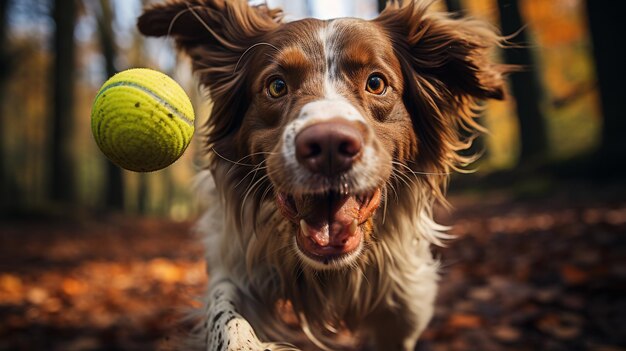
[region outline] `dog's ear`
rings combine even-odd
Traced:
[[[268,32],[278,27],[282,17],[282,11],[275,9],[269,9],[266,5],[249,6],[245,0],[174,0],[162,4],[158,4],[147,7],[138,19],[137,25],[140,32],[147,36],[169,36],[175,39],[178,49],[187,53],[192,58],[194,70],[200,72],[201,83],[209,87],[212,95],[223,91],[228,91],[228,82],[233,80],[233,75],[236,64],[247,48]]]
[[[414,156],[415,164],[422,170],[448,172],[450,168],[466,165],[474,159],[473,155],[460,155],[460,151],[468,149],[479,132],[484,130],[474,119],[479,108],[478,100],[491,98],[500,99],[504,98],[505,82],[503,75],[511,68],[493,61],[491,49],[500,45],[503,39],[494,29],[481,21],[469,19],[453,19],[442,13],[429,12],[428,8],[434,1],[390,0],[385,10],[373,22],[386,32],[390,39],[401,66],[404,79],[403,101],[411,116],[418,142],[417,152]],[[437,191],[436,177],[428,177],[433,189]]]
[[[240,115],[237,109],[245,108],[246,94],[244,87],[247,71],[241,68],[247,66],[248,60],[252,59],[253,55],[244,55],[246,50],[262,40],[263,36],[279,27],[282,19],[282,12],[277,9],[271,9],[264,5],[250,6],[246,0],[171,0],[167,2],[147,7],[139,18],[137,25],[140,32],[148,36],[168,36],[174,38],[179,50],[185,52],[191,57],[194,71],[198,74],[201,84],[207,88],[215,104],[213,110],[219,112],[223,116],[218,120],[212,120],[211,139],[219,139],[229,134],[237,125],[236,117]]]
[[[389,2],[387,7],[375,21],[386,29],[394,42],[397,53],[408,63],[417,76],[422,77],[442,93],[449,92],[452,98],[464,95],[480,99],[493,98],[501,100],[504,96],[504,83],[503,74],[508,68],[494,63],[491,56],[493,47],[501,44],[502,38],[493,28],[481,21],[470,19],[453,19],[441,13],[427,13],[430,2],[423,2],[419,5],[412,0],[403,2],[393,1]]]

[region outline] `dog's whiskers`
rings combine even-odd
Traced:
[[[395,180],[400,181],[403,183],[408,187],[406,188],[410,188],[411,186],[407,180],[400,175],[402,174],[398,172],[394,169],[392,169],[392,178],[397,179]]]
[[[396,189],[393,183],[391,178],[389,179],[387,179],[385,183],[389,186],[394,193],[396,200],[397,203],[399,201],[399,197]]]
[[[248,176],[253,175],[252,178],[253,180],[256,176],[256,175],[259,171],[263,171],[267,169],[268,167],[262,165],[266,162],[264,161],[258,165],[254,168],[246,173],[233,188],[236,189],[241,184],[245,181]]]
[[[258,172],[267,169],[267,166],[260,166],[263,164],[260,164],[260,165],[247,173],[245,177],[244,177],[236,184],[234,188],[237,188],[249,175],[253,175],[248,186],[244,192],[245,193],[246,193],[255,185],[252,185],[257,183],[254,183]],[[267,172],[265,175],[260,178],[260,179],[264,179],[264,177],[268,176]]]
[[[392,171],[394,173],[398,176],[405,180],[409,183],[408,186],[412,185],[415,186],[417,181],[416,178],[410,176],[404,172],[401,171],[394,168]]]
[[[246,166],[253,167],[257,165],[255,164],[250,164],[242,163],[238,161],[234,161],[227,158],[219,153],[212,146],[211,151],[220,158],[235,165]],[[245,159],[245,156],[244,158],[241,159]]]
[[[244,222],[244,217],[245,207],[248,198],[253,189],[257,188],[262,182],[268,178],[269,178],[269,174],[266,174],[261,177],[255,182],[250,185],[246,191],[243,199],[241,203],[240,214],[240,223],[243,224]]]
[[[240,162],[248,158],[258,155],[274,155],[278,153],[274,152],[269,152],[261,151],[248,154],[247,155],[240,158],[239,160],[235,161],[228,158],[224,156],[219,153],[212,146],[211,151],[213,152],[219,157],[224,160],[230,163],[243,166],[256,166],[256,164],[248,164]]]
[[[269,187],[268,185],[266,188],[266,189],[262,195],[260,201],[258,202],[262,203],[264,202],[266,197],[273,188],[270,181]]]
[[[392,160],[392,164],[400,166],[407,170],[409,172],[415,175],[438,175],[443,176],[450,175],[453,173],[449,172],[432,172],[416,171],[410,168],[410,167],[403,163],[395,160]],[[414,163],[416,163],[415,162],[408,160],[405,162]]]
[[[383,207],[382,222],[383,226],[385,224],[387,208],[388,196],[388,191],[389,191],[386,186],[384,189],[383,196]]]
[[[266,186],[266,188],[260,200],[256,205],[260,205],[267,193],[274,188],[271,182],[268,180],[272,173],[268,172],[260,177],[260,178],[253,182],[256,176],[258,169],[252,171],[247,174],[249,174],[254,171],[254,175],[248,186],[249,187],[245,190],[245,194],[240,206],[240,223],[243,224],[244,222],[244,214],[245,206],[249,196],[252,195],[253,197],[257,194],[258,190],[264,186]],[[261,167],[261,169],[265,169],[268,167]]]

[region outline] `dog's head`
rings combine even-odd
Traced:
[[[153,36],[172,35],[180,49],[190,56],[201,83],[207,87],[214,104],[208,124],[206,145],[219,156],[213,159],[213,168],[225,167],[229,182],[223,183],[240,203],[250,199],[256,201],[255,208],[269,200],[292,225],[289,241],[293,242],[302,261],[315,268],[344,266],[354,261],[381,225],[383,215],[375,215],[382,202],[388,201],[392,213],[392,198],[415,192],[414,187],[428,188],[427,193],[440,195],[448,172],[465,160],[457,152],[469,146],[472,132],[479,128],[473,120],[476,99],[503,97],[503,68],[490,62],[488,50],[501,40],[491,29],[476,21],[451,19],[445,15],[427,13],[427,5],[392,2],[378,18],[370,21],[350,18],[325,21],[309,19],[282,24],[280,12],[263,6],[250,7],[245,0],[180,0],[148,8],[138,21],[140,32]]]

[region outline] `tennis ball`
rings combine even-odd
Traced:
[[[105,82],[96,96],[92,107],[91,118],[92,133],[99,148],[112,162],[121,167],[135,172],[148,172],[165,168],[174,162],[182,155],[189,144],[194,131],[194,113],[190,100],[184,91],[173,79],[162,73],[150,69],[136,68],[118,73]]]

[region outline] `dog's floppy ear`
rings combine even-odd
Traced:
[[[387,7],[375,21],[386,29],[394,42],[396,50],[403,60],[407,60],[414,72],[438,89],[440,93],[448,92],[453,96],[464,95],[482,99],[491,98],[500,99],[504,98],[504,89],[505,83],[503,77],[506,67],[492,62],[490,50],[501,43],[502,39],[493,28],[481,21],[470,19],[453,19],[443,14],[427,13],[430,2],[424,2],[419,5],[412,1],[390,1]]]
[[[209,69],[202,73],[202,82],[210,86],[214,82],[221,82],[224,74],[232,73],[238,60],[246,49],[266,33],[276,28],[282,18],[281,10],[270,9],[263,5],[255,6],[249,6],[245,0],[175,0],[160,4],[153,5],[145,9],[143,14],[138,18],[137,26],[141,33],[147,36],[170,36],[174,38],[179,49],[186,52],[193,60],[195,70],[204,69]]]
[[[478,100],[491,98],[500,99],[504,97],[505,82],[503,75],[511,68],[494,62],[489,51],[504,40],[495,30],[481,21],[469,19],[453,19],[442,13],[428,12],[428,8],[434,1],[390,0],[385,10],[373,22],[388,34],[401,66],[404,82],[403,101],[411,116],[418,141],[418,147],[415,160],[420,169],[431,169],[445,172],[460,165],[465,165],[473,160],[474,156],[463,156],[458,152],[468,149],[476,135],[484,129],[474,119],[479,108]],[[436,177],[429,177],[428,181],[433,183],[433,189],[437,190]]]
[[[197,45],[201,41],[210,41],[206,44],[217,44],[234,49],[238,44],[259,36],[276,27],[282,19],[282,11],[278,9],[269,9],[266,5],[249,6],[245,0],[171,0],[165,3],[152,5],[144,9],[143,13],[138,19],[138,27],[141,33],[148,36],[163,36],[170,35],[176,39],[178,44],[184,48]]]
[[[213,107],[224,116],[219,120],[210,121],[213,125],[211,138],[216,139],[224,137],[234,129],[237,123],[234,119],[238,114],[231,109],[242,108],[246,100],[243,86],[246,76],[246,70],[242,69],[253,56],[243,54],[254,44],[262,41],[262,37],[279,26],[282,19],[282,12],[277,9],[269,9],[266,5],[251,6],[244,0],[171,0],[165,3],[149,6],[139,18],[137,25],[140,32],[148,36],[168,36],[175,39],[178,49],[188,54],[192,58],[193,69],[199,76],[201,85],[207,87],[214,102],[219,103]]]

